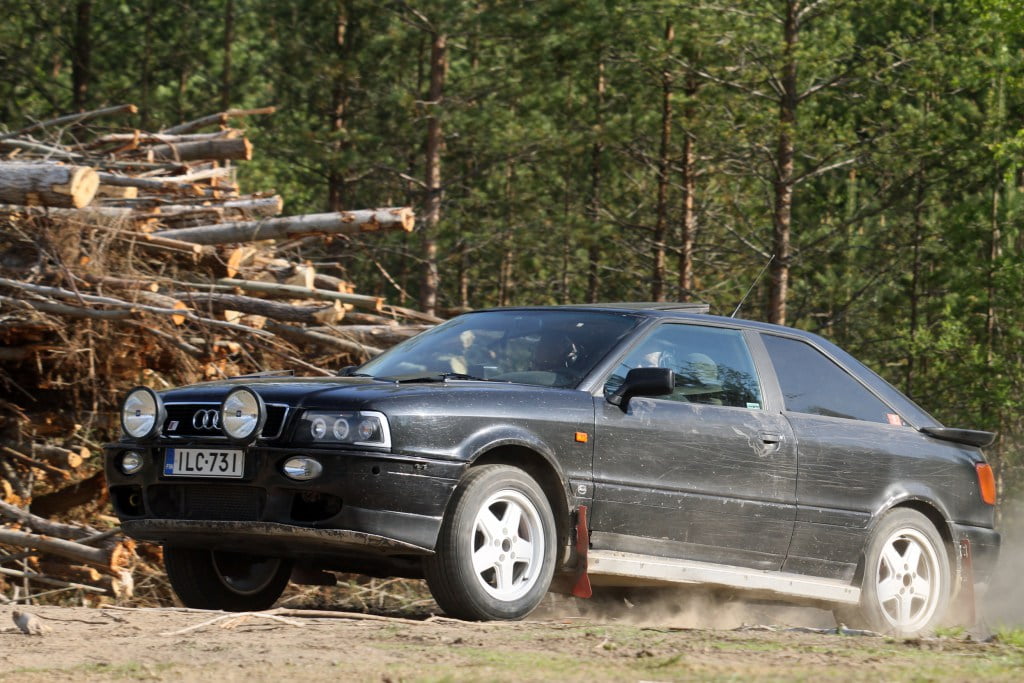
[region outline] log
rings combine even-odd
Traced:
[[[195,120],[186,122],[164,129],[161,134],[183,134],[192,132],[211,125],[226,125],[229,119],[252,115],[273,114],[277,108],[273,106],[254,109],[230,109],[226,111],[202,117]]]
[[[269,217],[279,215],[283,208],[283,201],[280,196],[232,200],[228,200],[213,204],[207,200],[202,204],[174,204],[154,207],[149,214],[162,220],[171,219],[198,219],[207,217],[222,220],[226,217],[238,218]]]
[[[216,139],[231,138],[241,135],[241,130],[232,128],[210,133],[178,135],[170,135],[158,133],[148,133],[137,130],[131,133],[117,133],[104,135],[88,142],[72,146],[73,149],[86,150],[111,145],[127,145],[126,149],[134,149],[143,144],[153,144],[168,145]]]
[[[339,305],[319,305],[299,306],[239,295],[219,292],[178,292],[171,295],[177,298],[189,302],[198,307],[202,307],[220,313],[230,310],[277,320],[310,324],[319,324],[327,322],[338,322],[345,314]]]
[[[124,187],[134,187],[154,192],[199,196],[213,194],[213,188],[204,188],[192,182],[178,180],[174,177],[158,178],[142,178],[105,172],[100,172],[98,176],[101,183],[105,185]]]
[[[134,187],[107,185],[101,184],[98,189],[96,197],[102,198],[125,199],[133,199],[138,197],[138,188]]]
[[[99,217],[110,220],[132,220],[146,217],[137,215],[132,209],[117,207],[89,206],[82,208],[60,208],[45,206],[32,206],[5,204],[0,204],[0,213],[14,215],[21,215],[37,217],[58,217],[82,224],[96,223],[95,218]]]
[[[328,234],[353,234],[361,232],[395,229],[411,231],[416,223],[412,209],[406,207],[316,214],[271,219],[199,226],[158,232],[158,236],[203,244],[222,244],[238,242],[248,242],[317,233]]]
[[[385,348],[393,346],[433,327],[433,325],[352,325],[346,324],[333,329],[327,330],[316,328],[308,330],[312,332],[331,333],[358,343],[365,345]],[[346,322],[350,316],[346,315]]]
[[[75,469],[81,466],[83,458],[80,453],[56,446],[33,444],[31,452],[34,457],[44,460],[52,466],[63,469]]]
[[[71,541],[6,529],[0,529],[0,543],[7,545],[32,549],[104,567],[113,567],[114,554],[99,548],[94,548]]]
[[[107,593],[106,589],[98,587],[71,582],[64,581],[35,573],[0,567],[0,574],[20,578],[26,578],[31,581],[47,585],[73,589],[97,593]]]
[[[25,465],[39,469],[65,480],[70,479],[71,475],[68,471],[53,466],[47,463],[37,460],[19,452],[7,446],[0,446],[0,451],[2,451],[5,457],[12,459]]]
[[[75,113],[36,123],[13,132],[0,135],[0,140],[18,137],[34,131],[52,127],[76,124],[98,117],[110,114],[128,113],[133,114],[139,112],[134,104],[124,104],[83,112]]]
[[[0,502],[0,516],[13,520],[39,533],[58,538],[73,540],[80,542],[87,537],[94,536],[100,532],[91,527],[51,521],[31,512],[6,503]]]
[[[240,138],[227,138],[186,142],[170,145],[162,145],[154,147],[148,150],[148,158],[155,161],[164,159],[178,161],[187,161],[213,159],[252,160],[252,145],[245,137]]]
[[[96,501],[102,501],[106,495],[106,482],[104,474],[101,469],[88,478],[68,485],[56,491],[42,495],[34,497],[29,507],[29,513],[41,517],[48,517],[63,514],[75,507]]]
[[[312,289],[300,286],[229,278],[219,278],[218,283],[222,285],[232,286],[245,291],[259,292],[283,298],[310,298],[337,301],[373,311],[382,311],[385,301],[379,297],[338,292],[328,290]]]
[[[54,163],[32,163],[6,162],[0,164],[0,203],[35,206],[39,205],[68,208],[80,208],[90,204],[99,186],[99,176],[92,168],[81,166],[71,166]]]
[[[269,319],[265,328],[286,340],[301,347],[312,344],[366,357],[376,356],[382,353],[382,349],[366,345],[353,341],[332,336],[322,333],[283,324]]]

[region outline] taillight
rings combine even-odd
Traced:
[[[975,466],[982,500],[987,504],[991,505],[995,505],[997,496],[995,478],[991,467],[986,463],[977,463]]]

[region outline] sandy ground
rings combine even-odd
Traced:
[[[581,611],[575,603],[552,598],[525,623],[466,623],[439,617],[421,619],[281,609],[267,613],[239,615],[168,608],[133,609],[35,606],[26,608],[49,629],[41,636],[24,635],[11,623],[11,606],[0,606],[0,680],[23,681],[82,680],[183,680],[187,681],[300,680],[402,681],[411,680],[611,680],[662,681],[692,679],[966,680],[980,675],[987,680],[1013,680],[1024,663],[1024,648],[961,637],[904,641],[872,636],[842,634],[793,626],[829,620],[823,611],[756,607],[725,609],[697,601],[689,611],[667,603],[655,608],[596,603]],[[719,622],[719,628],[690,628],[682,625],[699,614]],[[739,618],[751,618],[770,626],[732,625]]]

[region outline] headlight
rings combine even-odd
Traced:
[[[390,448],[391,440],[388,422],[384,414],[374,411],[307,411],[298,425],[297,439],[306,442],[330,444],[346,444]]]
[[[239,387],[231,391],[223,401],[221,409],[221,423],[224,433],[230,438],[237,441],[253,440],[258,436],[265,422],[267,413],[263,400],[253,390],[246,387]]]
[[[145,387],[139,387],[130,391],[123,403],[121,415],[122,428],[129,437],[136,439],[145,439],[156,435],[163,424],[164,408],[161,400],[153,390]]]

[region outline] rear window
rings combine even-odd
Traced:
[[[842,368],[811,345],[798,340],[763,333],[762,338],[775,368],[784,398],[786,411],[882,423],[900,423],[898,416],[885,404]]]

